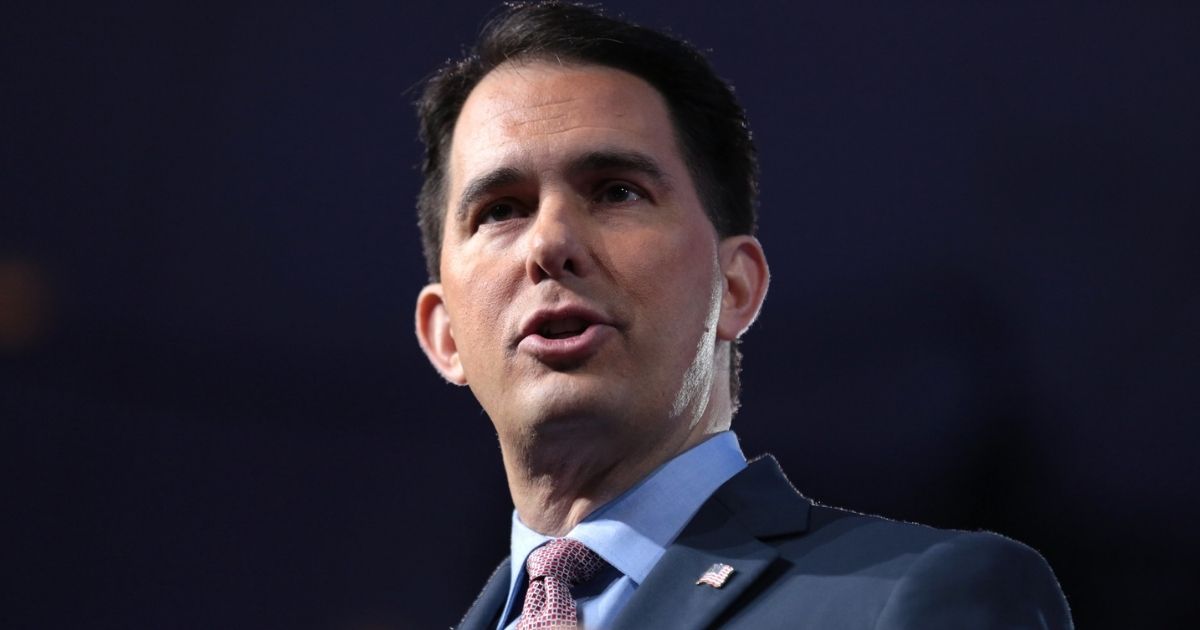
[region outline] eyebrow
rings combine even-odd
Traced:
[[[600,171],[623,171],[639,173],[652,179],[656,185],[669,187],[668,179],[658,162],[648,155],[635,151],[603,150],[587,153],[569,162],[567,168],[568,175],[577,176],[586,173]]]
[[[501,167],[475,178],[468,183],[464,189],[455,216],[460,223],[465,220],[469,210],[478,200],[496,189],[512,185],[520,181],[524,175],[518,169],[511,167]]]
[[[609,150],[599,150],[586,153],[569,161],[566,167],[566,171],[569,177],[574,178],[587,173],[603,171],[622,171],[639,173],[651,179],[658,186],[670,191],[671,185],[668,177],[658,162],[648,155],[635,151]],[[500,167],[475,178],[466,185],[460,199],[455,216],[458,221],[464,221],[471,207],[494,190],[515,184],[525,178],[525,174],[519,169],[512,167]]]

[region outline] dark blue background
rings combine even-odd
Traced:
[[[413,210],[420,151],[410,104],[424,75],[471,40],[493,2],[199,4],[191,8],[129,2],[0,8],[0,273],[8,317],[0,321],[4,572],[17,581],[0,610],[3,627],[180,628],[440,628],[455,623],[505,549],[510,505],[492,429],[467,390],[443,385],[415,346],[410,313],[424,276]],[[644,24],[672,29],[710,52],[717,70],[735,84],[755,129],[763,167],[761,233],[775,277],[763,316],[745,340],[744,407],[734,423],[748,454],[772,451],[804,493],[823,502],[946,527],[998,530],[1039,548],[1056,569],[1081,627],[1166,627],[1197,616],[1197,423],[1200,418],[1200,220],[1197,7],[1194,3],[876,2],[609,3]]]

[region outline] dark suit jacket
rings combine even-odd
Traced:
[[[910,629],[1072,628],[1070,615],[1060,587],[1046,562],[1032,549],[997,534],[942,530],[812,504],[793,488],[772,457],[759,458],[715,492],[667,550],[611,626],[614,630],[722,627],[740,629],[807,628],[826,630],[858,628],[882,630]],[[509,588],[509,560],[503,561],[460,624],[459,630],[488,630],[495,628]],[[728,564],[736,570],[720,589],[695,582],[714,563]]]

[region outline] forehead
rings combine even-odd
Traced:
[[[600,148],[635,150],[653,154],[669,167],[682,165],[669,112],[662,95],[647,82],[625,71],[598,65],[563,64],[541,61],[504,63],[485,76],[469,95],[456,122],[449,159],[450,199],[454,199],[464,179],[481,170],[504,166],[546,168],[560,160],[570,159],[572,152]]]

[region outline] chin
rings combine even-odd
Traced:
[[[548,379],[527,390],[521,405],[527,425],[535,430],[558,428],[571,428],[575,430],[586,430],[598,428],[611,428],[612,422],[629,416],[628,396],[624,395],[623,388],[615,387],[611,384],[604,386],[596,382],[579,382],[577,375],[561,374],[561,378]]]

